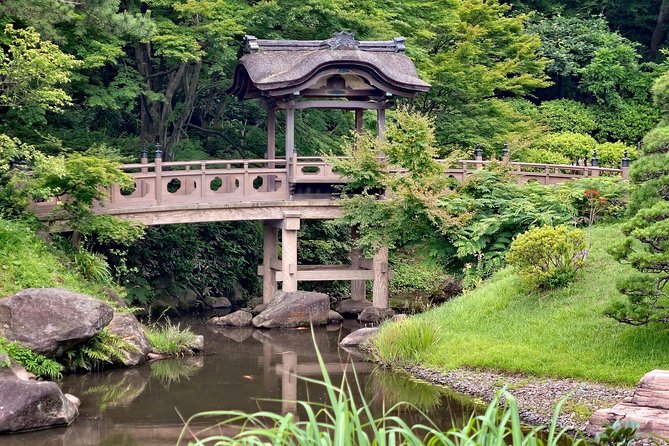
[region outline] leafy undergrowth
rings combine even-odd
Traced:
[[[78,292],[103,297],[102,288],[111,286],[106,282],[100,282],[86,278],[73,266],[71,261],[66,254],[52,247],[36,236],[34,231],[25,223],[0,219],[0,297],[6,296],[26,288],[59,287]]]
[[[605,250],[622,235],[616,226],[593,227],[593,246],[590,251],[588,264],[577,281],[566,288],[544,292],[528,292],[519,277],[509,269],[502,270],[480,287],[421,315],[409,318],[403,322],[385,326],[376,338],[375,353],[384,362],[400,365],[416,364],[435,369],[446,370],[462,367],[484,368],[509,372],[524,372],[540,376],[581,379],[634,386],[647,371],[669,368],[669,332],[661,326],[635,327],[618,323],[602,314],[612,301],[623,298],[616,288],[616,281],[633,271],[631,267],[616,262]]]
[[[163,355],[176,357],[194,353],[194,349],[197,341],[197,336],[188,328],[181,328],[180,323],[174,324],[168,321],[164,325],[153,324],[147,327],[145,332],[155,352]]]

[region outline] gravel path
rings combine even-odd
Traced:
[[[538,378],[527,375],[502,373],[467,369],[459,369],[447,372],[439,372],[416,366],[404,368],[410,375],[433,384],[441,385],[460,393],[488,402],[492,400],[498,390],[504,387],[517,399],[522,419],[530,425],[545,425],[550,424],[555,406],[560,400],[569,395],[568,399],[565,403],[558,422],[560,428],[567,428],[571,431],[586,432],[588,417],[597,409],[611,407],[633,393],[633,388],[619,387],[590,383],[566,379],[558,379]]]

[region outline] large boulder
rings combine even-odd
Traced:
[[[22,345],[47,356],[56,357],[78,344],[91,338],[109,324],[113,316],[113,309],[107,304],[88,295],[75,293],[59,288],[43,288],[39,289],[27,289],[19,292],[8,298],[0,300],[0,335],[11,341],[16,341]]]
[[[343,347],[347,347],[358,346],[366,341],[377,333],[378,333],[379,329],[378,327],[371,327],[369,328],[362,328],[355,331],[351,333],[345,337],[341,340],[339,345]]]
[[[327,324],[330,309],[328,295],[322,293],[301,291],[295,292],[278,292],[274,297],[265,310],[253,319],[253,325],[258,328],[291,328],[309,326],[310,324],[317,325]]]
[[[9,362],[9,367],[0,367],[0,433],[28,431],[69,424],[78,414],[79,400],[75,397],[62,392],[56,383],[47,381],[35,381],[32,376],[19,365],[1,354],[0,360],[4,363]]]
[[[356,318],[365,308],[373,306],[371,301],[365,300],[361,300],[345,299],[340,302],[335,309],[340,314],[345,317],[349,317]]]
[[[119,336],[129,343],[132,347],[124,353],[121,365],[134,367],[142,363],[146,362],[148,353],[152,351],[152,346],[145,334],[142,326],[134,315],[120,312],[114,312],[113,318],[107,327],[108,331]]]
[[[242,311],[236,311],[236,312],[229,314],[225,316],[217,317],[213,317],[208,320],[207,323],[218,326],[241,327],[247,327],[252,325],[253,316],[250,312]]]
[[[395,314],[394,310],[387,308],[377,308],[372,306],[368,306],[362,311],[358,317],[358,321],[362,323],[366,323],[377,324],[383,322],[384,320],[392,318]]]
[[[653,370],[642,377],[632,397],[625,399],[611,408],[597,410],[590,418],[588,422],[588,431],[592,434],[601,430],[606,426],[618,421],[635,422],[639,424],[638,432],[642,435],[654,435],[664,438],[669,438],[669,370]]]

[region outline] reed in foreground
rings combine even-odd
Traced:
[[[189,445],[338,445],[342,446],[389,445],[504,446],[536,446],[579,445],[583,440],[565,437],[565,430],[557,430],[557,420],[562,403],[557,405],[551,425],[528,430],[521,422],[517,402],[509,392],[501,391],[482,415],[472,416],[464,426],[443,432],[423,413],[424,423],[409,425],[397,415],[399,407],[409,405],[402,402],[386,410],[380,415],[375,415],[363,395],[357,377],[353,388],[344,377],[340,385],[333,384],[327,372],[321,355],[317,352],[323,376],[322,381],[302,378],[306,381],[320,384],[326,389],[328,398],[325,404],[298,402],[301,414],[300,421],[291,413],[284,415],[263,411],[250,414],[232,410],[210,411],[194,415],[187,421],[177,444],[189,441]],[[195,430],[194,426],[209,418],[216,418],[220,420],[205,429]]]

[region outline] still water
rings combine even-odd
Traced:
[[[80,416],[68,427],[0,437],[0,446],[34,445],[101,445],[175,445],[184,426],[182,419],[202,411],[232,409],[254,412],[260,409],[283,413],[296,411],[294,399],[325,402],[325,390],[320,386],[295,377],[294,370],[298,376],[321,378],[311,333],[307,330],[284,330],[224,329],[207,326],[204,320],[188,320],[181,323],[204,335],[206,352],[199,356],[154,362],[135,368],[66,376],[61,384],[64,392],[73,394],[81,399]],[[375,411],[380,412],[400,401],[407,401],[426,411],[437,424],[446,429],[454,423],[461,424],[474,410],[473,406],[446,394],[443,390],[380,369],[362,359],[355,351],[349,353],[338,347],[339,340],[360,326],[348,320],[343,326],[318,329],[315,333],[316,342],[334,382],[339,383],[345,374],[353,382],[351,370],[354,366],[363,392]],[[415,411],[405,409],[399,414],[408,421],[423,421]],[[197,422],[194,430],[212,425],[216,420]]]

